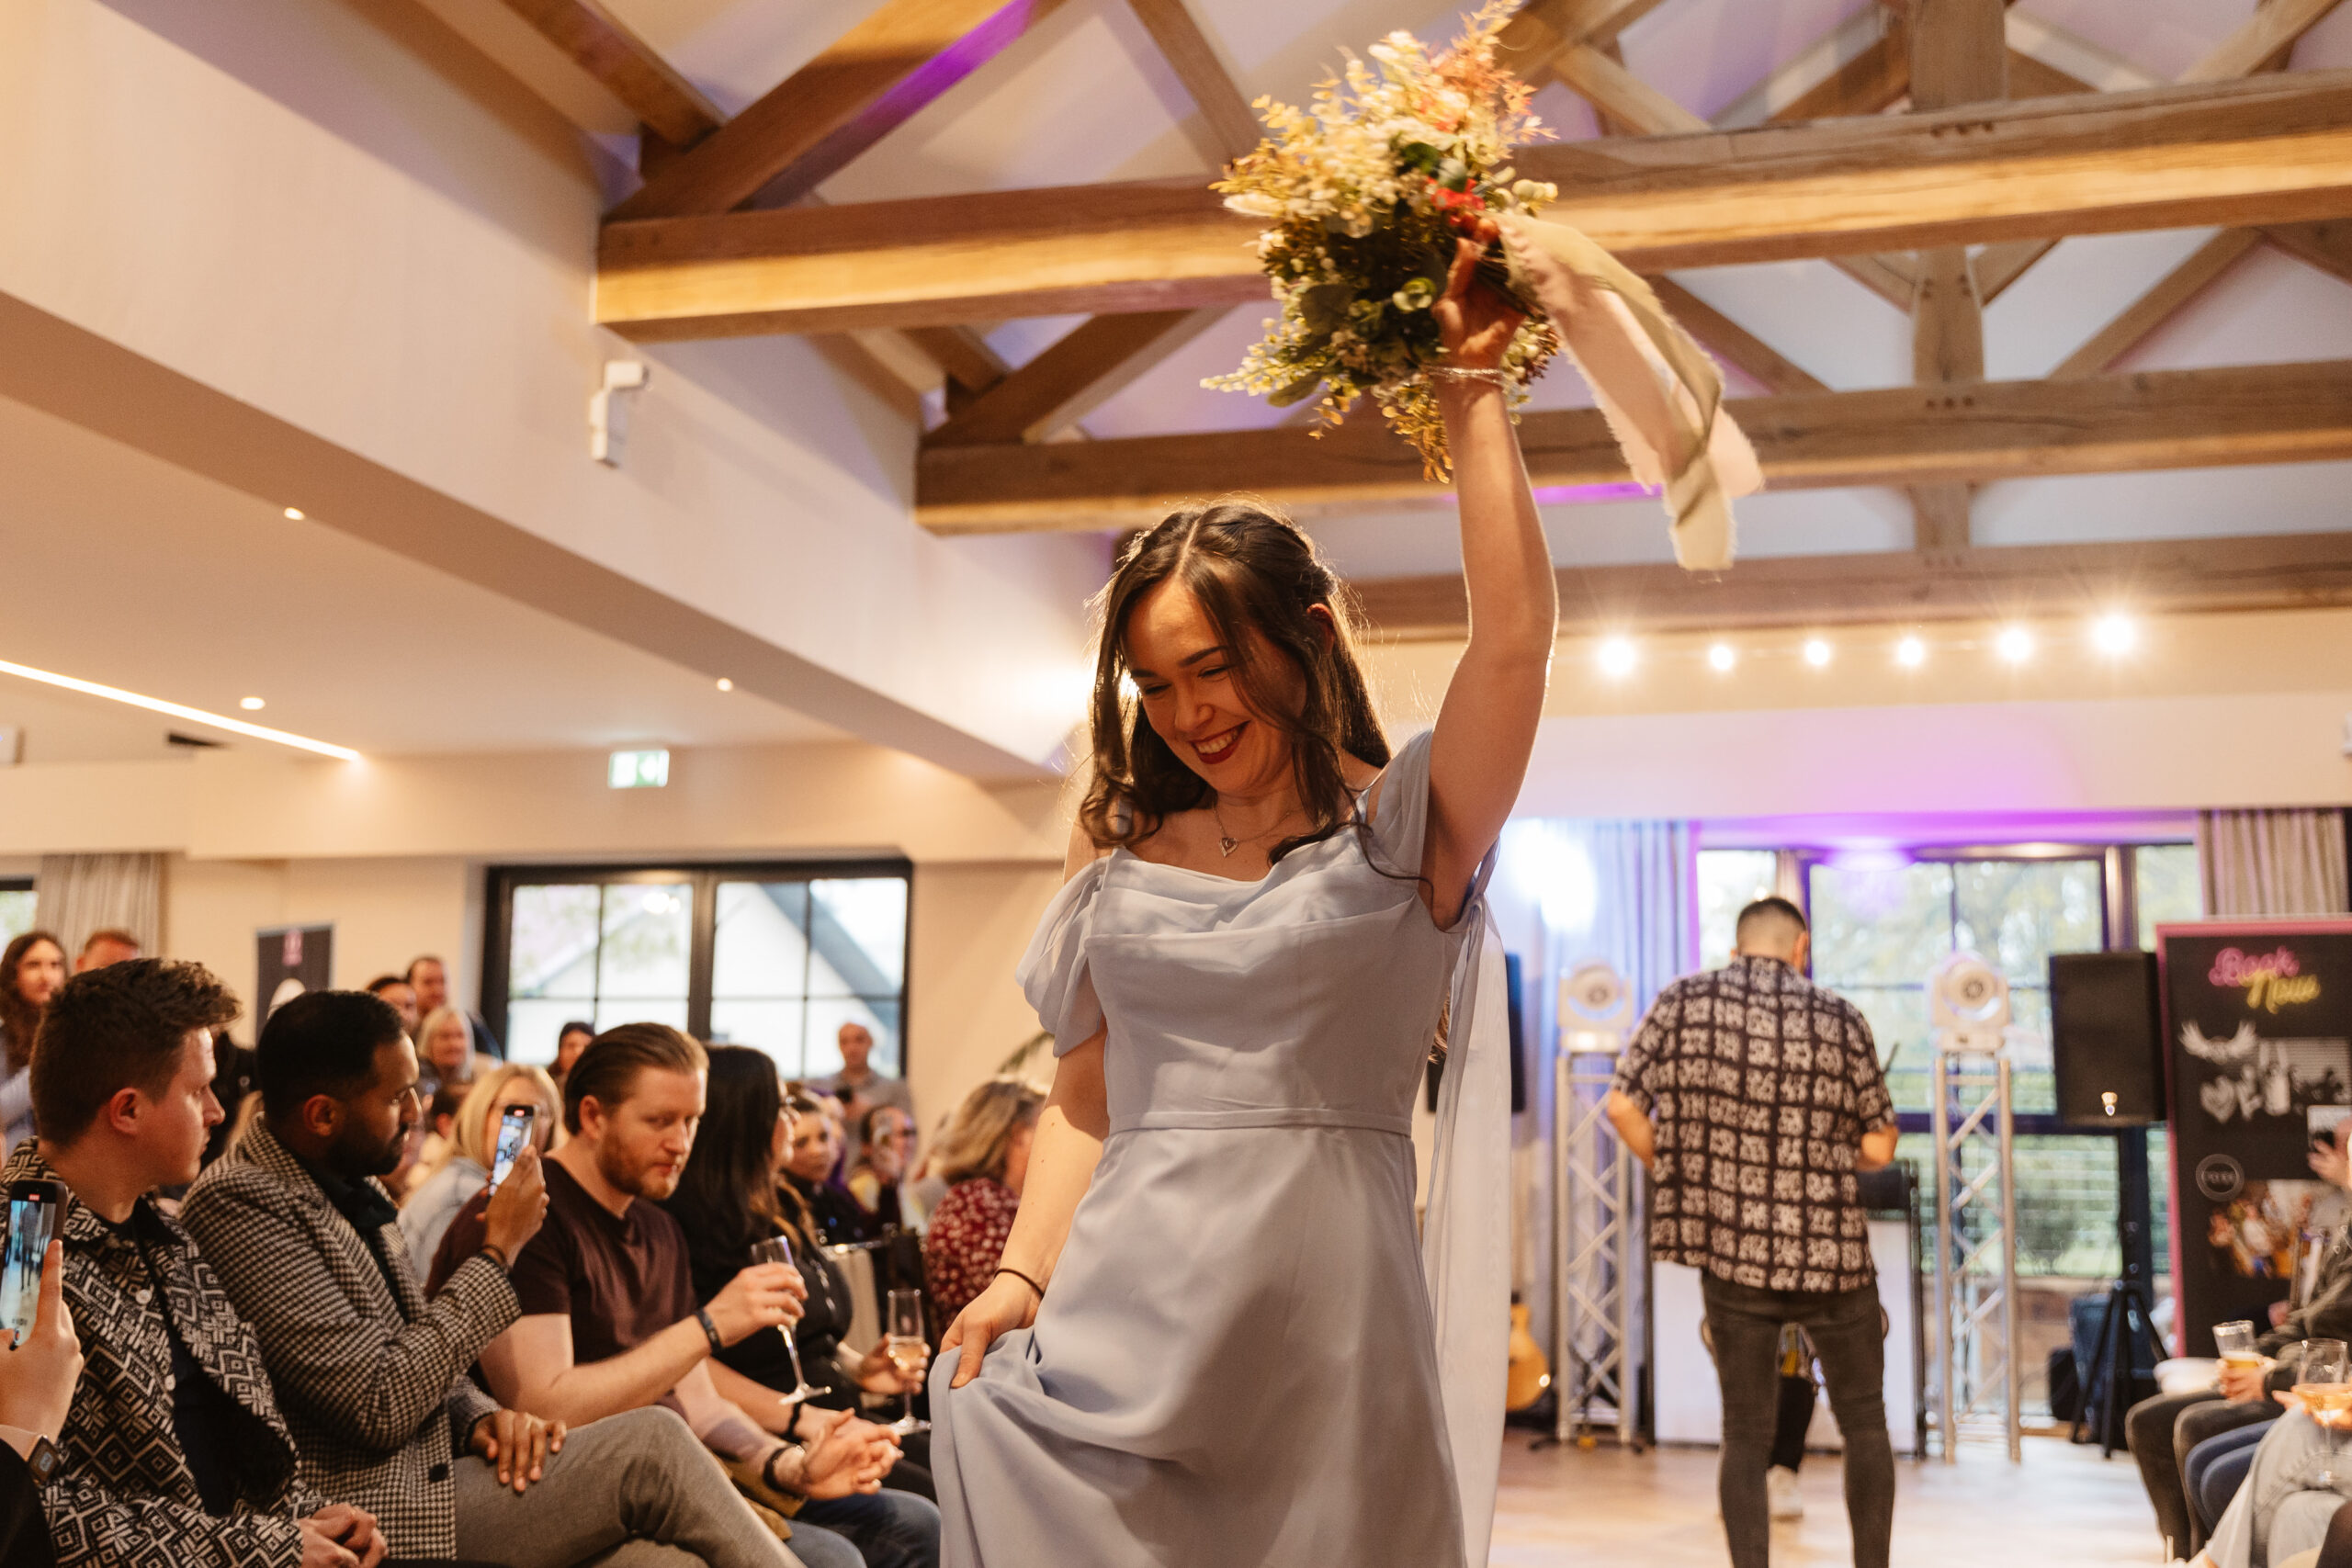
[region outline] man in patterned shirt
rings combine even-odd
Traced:
[[[1783,1324],[1801,1325],[1811,1338],[1845,1446],[1845,1487],[1857,1568],[1886,1568],[1894,1474],[1883,1400],[1884,1325],[1854,1175],[1891,1162],[1898,1132],[1868,1024],[1857,1008],[1804,977],[1810,941],[1803,913],[1789,900],[1770,897],[1747,906],[1736,922],[1735,956],[1724,968],[1679,979],[1661,991],[1623,1056],[1606,1105],[1611,1123],[1654,1175],[1650,1244],[1654,1258],[1698,1268],[1724,1407],[1718,1489],[1734,1568],[1767,1568],[1770,1528],[1765,1478],[1776,1423],[1777,1349]]]

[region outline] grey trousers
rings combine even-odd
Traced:
[[[494,1467],[470,1454],[454,1462],[457,1556],[519,1568],[575,1568],[587,1563],[629,1568],[803,1568],[797,1558],[760,1521],[686,1424],[667,1407],[649,1407],[616,1415],[571,1430],[542,1477],[520,1495],[497,1482]]]

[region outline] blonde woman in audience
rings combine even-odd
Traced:
[[[969,1094],[955,1114],[930,1160],[932,1169],[948,1184],[946,1193],[932,1213],[922,1245],[926,1280],[939,1318],[950,1321],[985,1290],[997,1270],[1019,1206],[1045,1095],[1019,1079],[1000,1077],[984,1082]]]
[[[415,1043],[421,1072],[420,1093],[428,1096],[443,1084],[453,1083],[469,1086],[474,1079],[499,1066],[496,1059],[474,1050],[471,1022],[460,1010],[445,1005],[427,1013],[417,1030]]]
[[[527,1107],[537,1111],[532,1133],[534,1145],[544,1157],[560,1142],[561,1103],[549,1076],[538,1066],[509,1063],[482,1074],[467,1094],[456,1115],[452,1157],[416,1187],[400,1211],[399,1226],[420,1278],[428,1275],[441,1239],[458,1211],[487,1186],[501,1121],[508,1108]]]

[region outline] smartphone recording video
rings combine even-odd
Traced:
[[[63,1200],[63,1184],[52,1180],[21,1179],[8,1184],[6,1198],[6,1237],[0,1250],[0,1329],[14,1331],[16,1344],[31,1335],[37,1314],[44,1256]]]
[[[503,1113],[491,1172],[490,1186],[492,1192],[498,1189],[528,1141],[536,1115],[536,1107],[510,1107]]]

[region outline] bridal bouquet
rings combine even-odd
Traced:
[[[1336,425],[1360,397],[1370,394],[1396,430],[1417,447],[1431,478],[1444,479],[1450,467],[1429,369],[1443,358],[1432,306],[1443,293],[1457,239],[1479,216],[1532,212],[1557,197],[1554,186],[1517,178],[1508,161],[1514,147],[1546,133],[1527,108],[1533,89],[1496,64],[1497,37],[1515,7],[1509,0],[1490,0],[1451,47],[1432,57],[1411,33],[1396,31],[1317,86],[1308,109],[1260,99],[1256,106],[1272,134],[1215,185],[1229,209],[1269,220],[1258,249],[1282,311],[1237,372],[1207,380],[1207,387],[1266,394],[1275,407],[1299,403],[1321,390],[1317,414]],[[1560,345],[1555,330],[1531,306],[1502,366],[1514,408]],[[1507,267],[1495,258],[1482,269],[1488,282],[1510,294]]]
[[[1664,310],[1649,285],[1575,229],[1533,217],[1559,195],[1551,184],[1519,178],[1508,162],[1514,148],[1548,133],[1528,110],[1532,90],[1496,62],[1511,0],[1488,0],[1449,48],[1432,56],[1410,33],[1395,32],[1317,87],[1308,109],[1258,100],[1271,135],[1215,185],[1230,209],[1267,220],[1258,252],[1281,311],[1237,371],[1204,385],[1263,394],[1278,407],[1317,397],[1316,414],[1335,426],[1364,394],[1421,456],[1428,478],[1444,481],[1452,469],[1431,373],[1444,359],[1432,306],[1442,295],[1459,237],[1495,219],[1506,245],[1481,264],[1480,277],[1528,312],[1500,366],[1511,407],[1525,403],[1528,385],[1564,348],[1583,372],[1634,478],[1664,496],[1678,559],[1689,570],[1722,570],[1733,558],[1731,498],[1762,487],[1755,453],[1723,407],[1723,378],[1713,363]]]

